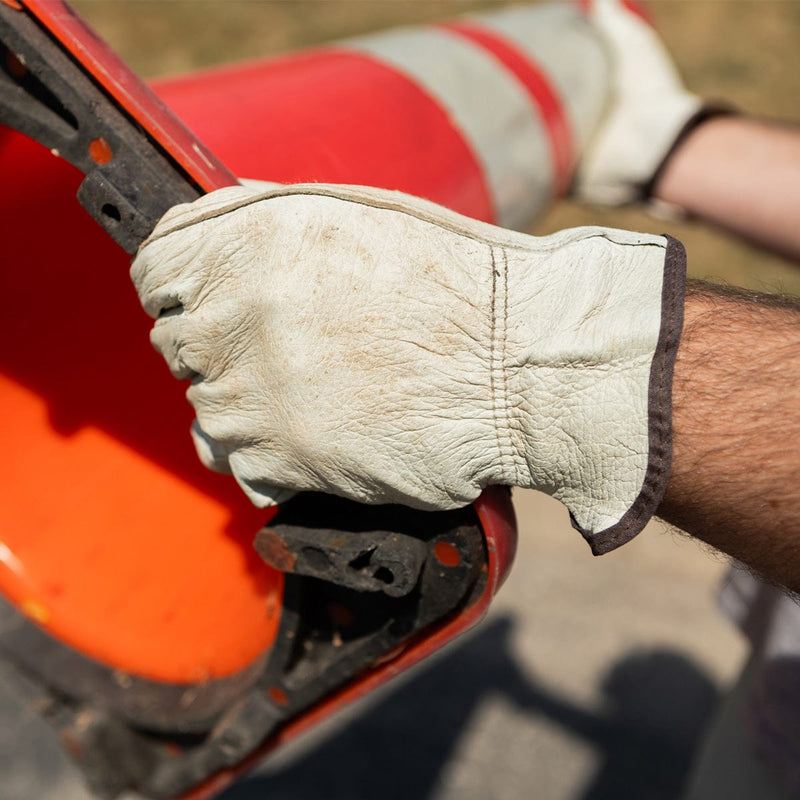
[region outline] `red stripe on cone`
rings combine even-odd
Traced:
[[[564,106],[557,92],[542,69],[532,61],[530,56],[521,52],[513,43],[495,33],[470,22],[449,22],[441,26],[477,44],[496,58],[521,82],[532,101],[541,113],[553,161],[555,179],[554,194],[559,195],[565,192],[570,182],[576,159],[572,133],[566,115]]]
[[[175,80],[159,81],[154,87],[165,102],[236,175],[285,183],[318,182],[359,184],[399,190],[431,200],[475,218],[494,223],[495,212],[483,170],[471,148],[443,108],[416,83],[394,69],[368,56],[327,48],[306,54],[210,71]]]

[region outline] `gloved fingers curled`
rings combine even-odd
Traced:
[[[276,442],[286,437],[286,430],[280,431],[283,420],[280,410],[272,407],[270,392],[265,391],[260,395],[235,377],[231,380],[210,380],[203,378],[192,381],[185,395],[196,412],[196,423],[205,436],[230,452],[247,443],[264,448],[263,456],[266,465],[274,465],[276,457]],[[245,410],[258,409],[260,422],[257,431],[253,429],[252,422]]]
[[[230,454],[229,459],[231,471],[241,488],[253,504],[260,508],[275,506],[287,501],[296,494],[296,490],[272,484],[264,475],[263,463],[254,463],[249,453],[245,451],[238,451]]]
[[[254,505],[261,508],[274,506],[288,501],[297,491],[271,484],[260,476],[252,476],[248,455],[240,452],[230,453],[228,448],[222,443],[210,436],[204,430],[196,419],[192,425],[191,434],[199,459],[207,468],[219,473],[233,475],[244,492]],[[259,466],[263,468],[263,463]]]
[[[151,247],[141,251],[142,255],[135,259],[131,268],[131,277],[137,288],[141,303],[146,313],[153,319],[157,319],[177,310],[192,306],[203,284],[203,273],[188,271],[187,261],[155,242]],[[199,241],[186,241],[186,256],[194,263],[199,254]]]
[[[198,456],[203,465],[216,472],[231,475],[232,471],[229,462],[227,448],[221,443],[209,436],[200,426],[196,419],[191,426],[191,435]]]
[[[233,475],[244,492],[253,504],[261,508],[274,506],[285,502],[295,495],[296,491],[271,484],[262,477],[264,459],[260,459],[258,476],[252,476],[251,460],[246,452],[230,452],[228,447],[208,434],[201,426],[199,420],[194,420],[191,429],[191,434],[198,457],[206,468],[222,474]]]
[[[249,311],[246,302],[230,302],[223,295],[217,303],[214,298],[207,298],[202,308],[189,312],[183,305],[162,313],[153,326],[150,336],[152,345],[164,358],[174,376],[179,379],[194,379],[200,376],[206,382],[215,382],[224,376],[236,365],[245,368],[250,355],[246,352],[257,322]],[[213,293],[207,289],[198,296]]]
[[[204,367],[200,362],[198,350],[187,345],[186,332],[187,324],[181,324],[185,315],[182,305],[159,317],[151,331],[150,340],[152,345],[163,357],[174,377],[181,379],[192,379],[196,377],[205,375]]]
[[[240,241],[234,229],[229,237],[208,237],[210,223],[243,206],[269,195],[268,189],[259,191],[242,186],[223,189],[201,198],[193,204],[182,204],[174,207],[165,214],[152,234],[142,245],[131,267],[131,276],[145,311],[154,319],[179,306],[191,309],[196,306],[208,284],[219,271],[220,265],[233,262]],[[177,252],[171,242],[175,236],[181,236],[182,250]]]

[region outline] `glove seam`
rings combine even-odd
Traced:
[[[509,384],[508,343],[509,272],[508,255],[505,249],[501,250],[503,258],[503,280],[504,302],[503,337],[503,359],[502,364],[504,395],[504,411],[509,449],[509,455],[514,476],[511,485],[519,485],[520,481],[518,450],[514,445],[513,430],[511,423],[512,409]]]
[[[508,422],[509,408],[509,395],[508,376],[505,369],[507,348],[508,314],[508,260],[504,250],[490,245],[491,266],[492,272],[491,309],[490,384],[495,431],[500,467],[499,472],[502,481],[516,486],[516,469],[513,443],[511,439]]]
[[[571,241],[559,241],[551,245],[543,244],[553,236],[535,236],[518,231],[502,229],[491,223],[466,217],[446,207],[437,208],[438,214],[429,209],[410,208],[402,204],[399,200],[370,196],[369,192],[384,193],[401,196],[400,192],[353,185],[334,186],[329,184],[296,184],[262,192],[244,198],[222,208],[216,208],[204,215],[181,223],[163,232],[155,232],[139,247],[139,254],[150,244],[196,225],[251,206],[261,202],[282,198],[301,196],[329,198],[370,208],[396,212],[430,224],[436,225],[450,232],[491,247],[508,248],[525,253],[532,251],[543,256],[556,252]],[[580,239],[600,238],[625,246],[637,246],[641,243],[619,241],[613,237],[614,229],[591,226],[580,226],[566,231],[581,232]],[[470,229],[470,224],[448,218],[451,215],[485,229],[481,236]],[[412,197],[424,204],[436,206],[423,198]],[[359,194],[359,189],[367,193],[363,196]],[[505,236],[497,236],[498,230]]]

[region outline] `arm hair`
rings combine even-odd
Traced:
[[[800,300],[692,282],[687,291],[685,328],[676,363],[673,396],[674,449],[672,473],[659,517],[741,561],[767,579],[800,593]]]

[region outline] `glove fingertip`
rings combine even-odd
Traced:
[[[247,479],[241,479],[234,474],[239,485],[252,503],[259,508],[264,508],[276,506],[286,502],[294,496],[297,492],[293,490],[273,485],[263,481]]]
[[[233,475],[225,446],[205,433],[200,426],[197,420],[192,423],[191,434],[198,457],[205,467],[213,471],[224,474]]]

